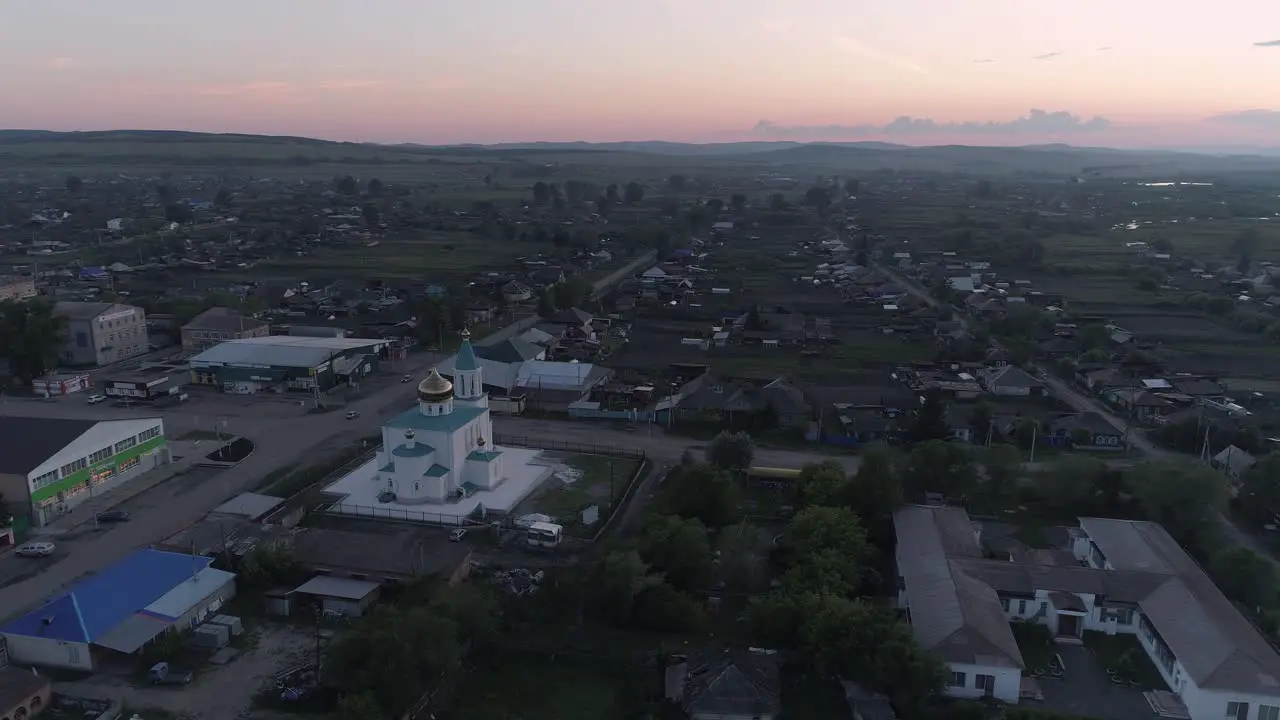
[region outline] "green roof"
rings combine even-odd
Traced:
[[[473,347],[469,339],[464,339],[457,353],[454,364],[454,371],[474,371],[480,369]]]
[[[477,450],[471,452],[467,457],[468,460],[475,460],[483,462],[490,462],[498,458],[501,454],[501,452],[492,450],[488,451],[481,451]]]
[[[430,446],[423,443],[416,442],[411,445],[404,445],[398,446],[392,449],[392,454],[397,457],[411,458],[424,457],[436,451]]]
[[[424,474],[425,477],[441,477],[445,476],[449,473],[449,469],[439,464],[433,464]]]
[[[455,406],[449,414],[433,416],[423,415],[416,406],[401,413],[390,420],[385,426],[389,427],[409,429],[431,432],[455,432],[489,411],[485,408],[479,408],[463,406]]]

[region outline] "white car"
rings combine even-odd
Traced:
[[[30,542],[18,547],[15,552],[18,556],[25,557],[47,557],[53,554],[55,547],[54,543],[50,542]]]
[[[459,542],[467,535],[467,529],[459,528],[450,532],[449,537],[449,541],[454,542]]]
[[[92,405],[104,402],[108,399],[105,395],[99,395],[92,395],[87,398],[88,404]]]

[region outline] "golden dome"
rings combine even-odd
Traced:
[[[430,402],[439,402],[453,398],[453,384],[447,379],[440,375],[437,369],[433,368],[431,372],[419,385],[417,389],[419,400]]]

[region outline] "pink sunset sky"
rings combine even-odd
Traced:
[[[1053,141],[1084,145],[1280,145],[1280,1],[1220,0],[1201,6],[1157,0],[895,0],[875,3],[844,0],[471,0],[453,3],[424,0],[227,0],[219,3],[164,0],[0,2],[0,127],[65,130],[137,128],[303,135],[342,140],[435,143],[593,140],[888,140],[907,143],[1017,144]]]

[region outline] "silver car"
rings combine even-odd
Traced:
[[[55,544],[51,542],[29,542],[18,547],[14,552],[21,557],[47,557],[53,554],[55,548]]]

